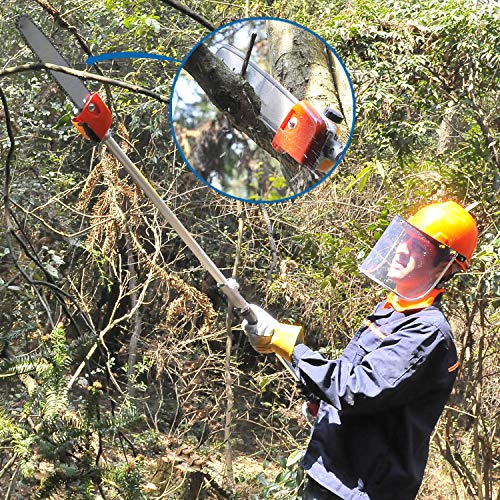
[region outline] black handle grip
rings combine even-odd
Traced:
[[[242,319],[246,319],[249,325],[256,325],[258,322],[257,318],[255,314],[250,307],[246,307],[248,308],[238,310],[240,315]]]

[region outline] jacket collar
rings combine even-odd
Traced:
[[[405,300],[398,296],[393,292],[389,293],[387,297],[386,302],[383,306],[383,308],[387,308],[391,307],[398,312],[405,312],[411,310],[416,310],[423,309],[432,305],[436,302],[436,304],[439,303],[441,294],[443,293],[444,289],[440,288],[441,289],[434,289],[427,295],[423,298],[416,301],[409,301]]]

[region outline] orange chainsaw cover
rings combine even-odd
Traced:
[[[326,122],[320,113],[307,101],[300,101],[293,106],[283,121],[273,139],[272,144],[273,148],[280,153],[287,153],[299,163],[308,166],[313,166],[320,153],[326,137],[327,129]]]
[[[112,121],[112,116],[110,110],[101,98],[98,93],[92,93],[83,108],[79,115],[72,119],[72,123],[83,136],[87,139],[91,139],[99,141],[103,140],[111,125]]]

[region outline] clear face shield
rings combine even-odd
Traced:
[[[360,267],[360,271],[379,284],[392,291],[400,297],[408,301],[416,301],[428,295],[431,290],[435,288],[457,258],[458,254],[447,246],[419,230],[397,215],[389,225]]]

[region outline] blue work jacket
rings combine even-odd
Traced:
[[[344,499],[399,500],[414,499],[421,484],[428,456],[430,436],[450,394],[458,368],[457,355],[450,326],[439,307],[439,299],[424,309],[398,312],[385,301],[379,304],[372,315],[367,317],[341,356],[335,360],[327,360],[301,343],[293,351],[293,362],[298,375],[307,388],[321,400],[320,406],[308,447],[301,464],[307,474],[323,486]]]

